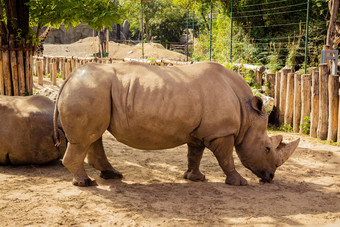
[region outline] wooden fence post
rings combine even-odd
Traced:
[[[286,103],[287,87],[287,80],[289,69],[282,69],[281,72],[280,90],[280,96],[279,113],[279,123],[281,126],[284,122],[284,119]]]
[[[0,50],[0,95],[5,95],[5,90],[4,77],[2,63],[2,53],[1,49]],[[1,48],[2,44],[2,39],[0,35],[0,48]]]
[[[66,73],[65,75],[66,69],[66,57],[63,57],[62,60],[61,72],[62,70],[61,74],[62,72],[62,79],[65,80],[66,78]]]
[[[295,74],[294,79],[294,100],[293,119],[293,131],[297,133],[300,131],[299,126],[300,126],[301,116],[301,75],[299,74]]]
[[[340,88],[339,90],[338,97],[339,100],[338,105],[339,109],[338,114],[338,126],[337,136],[337,140],[338,144],[340,141]],[[339,84],[340,82],[340,77],[339,79]]]
[[[319,117],[319,72],[314,70],[312,73],[312,86],[311,109],[311,113],[310,132],[310,136],[316,138],[317,136],[317,132]]]
[[[276,107],[272,110],[275,111],[274,114],[274,121],[276,125],[279,125],[279,115],[280,109],[279,111],[280,101],[280,86],[281,76],[281,72],[276,72],[275,82],[274,97],[274,107]]]
[[[19,79],[18,75],[17,58],[15,48],[15,46],[14,35],[10,35],[9,43],[10,51],[10,56],[11,70],[12,80],[13,90],[13,94],[14,96],[18,96],[19,94]]]
[[[70,73],[71,73],[71,62],[68,60],[67,60],[65,68],[65,74],[66,80],[68,78]]]
[[[46,70],[47,58],[46,56],[43,56],[43,64],[42,66],[43,72],[42,71],[43,75],[47,74]]]
[[[10,63],[9,53],[8,46],[2,46],[5,48],[2,52],[2,64],[4,80],[5,90],[5,95],[11,96],[12,94],[12,82],[10,76],[11,76],[10,71],[9,65]]]
[[[275,87],[275,74],[271,73],[267,73],[269,74],[266,74],[265,78],[267,93],[269,96],[274,97]],[[111,62],[112,64],[112,59]]]
[[[25,86],[26,82],[25,77],[25,67],[24,63],[23,50],[18,50],[17,53],[18,64],[17,66],[18,70],[19,88],[19,94],[20,96],[24,96],[26,91]]]
[[[284,120],[284,125],[288,125],[292,126],[293,120],[294,99],[294,73],[288,73],[287,82],[287,87],[286,102]]]
[[[327,138],[328,115],[328,65],[329,64],[325,63],[319,65],[319,117],[317,133],[317,138],[324,140],[328,139]]]
[[[38,83],[39,85],[43,85],[43,62],[41,61],[37,61],[36,63],[37,73],[38,79]]]
[[[52,66],[50,66],[51,68],[51,80],[53,85],[56,85],[57,69],[57,63],[55,62],[49,64]]]
[[[305,117],[310,117],[311,107],[311,76],[308,74],[303,74],[301,80],[301,96],[302,98],[301,111],[300,129],[300,133],[303,133],[303,127],[307,124],[309,120],[305,119]],[[307,130],[310,130],[310,126],[309,129]]]
[[[329,116],[328,133],[327,140],[336,142],[337,138],[338,118],[338,110],[339,82],[339,77],[336,75],[329,75],[328,87],[329,103]]]

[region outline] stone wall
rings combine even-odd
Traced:
[[[89,37],[97,36],[98,32],[89,27],[86,23],[81,23],[81,24],[75,27],[69,27],[67,30],[64,25],[62,25],[57,29],[52,29],[44,43],[53,44],[68,44],[76,42],[81,39],[83,39]],[[128,21],[124,21],[123,25],[121,26],[117,26],[116,24],[112,26],[112,31],[110,31],[109,35],[109,39],[114,41],[119,40],[125,40],[129,39],[129,33],[130,35],[129,29],[130,25]],[[42,29],[43,33],[44,29]]]
[[[52,29],[50,33],[45,41],[45,43],[54,44],[69,44],[85,38],[88,37],[92,37],[96,32],[86,24],[84,23],[83,23],[75,27],[69,27],[67,30],[64,25],[62,25],[57,29]]]

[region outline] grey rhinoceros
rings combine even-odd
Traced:
[[[59,148],[55,147],[53,123],[53,119],[54,103],[46,97],[38,95],[21,97],[0,96],[0,164],[11,164],[15,165],[24,164],[44,164],[55,160],[62,157],[66,149],[66,141],[63,133],[58,124],[56,129],[59,132],[61,140],[61,145]]]
[[[204,180],[205,176],[199,170],[200,161],[205,147],[213,152],[226,176],[226,183],[233,185],[246,185],[247,181],[236,171],[232,154],[234,145],[241,162],[264,182],[272,181],[276,168],[285,162],[298,145],[299,139],[288,144],[282,143],[282,136],[268,137],[266,131],[268,118],[261,99],[253,95],[250,88],[242,77],[219,64],[210,62],[176,67],[166,67],[152,66],[140,63],[116,63],[109,65],[89,64],[77,69],[63,85],[58,96],[54,118],[60,117],[61,123],[69,143],[63,161],[64,166],[73,174],[73,185],[84,186],[97,184],[89,178],[84,169],[84,160],[87,154],[88,164],[101,171],[101,178],[119,178],[123,176],[111,166],[104,152],[102,141],[102,135],[107,129],[119,141],[134,148],[152,150],[172,148],[184,144],[188,145],[188,170],[184,173],[184,178],[196,181]]]

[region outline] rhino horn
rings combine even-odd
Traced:
[[[278,136],[274,136],[270,137],[272,144],[275,149],[279,146],[283,139],[283,136],[281,135],[276,135]]]
[[[276,149],[278,156],[278,161],[277,166],[281,166],[284,162],[288,160],[288,159],[293,153],[297,147],[299,143],[300,139],[300,138],[296,140],[287,144],[280,142],[280,143]]]

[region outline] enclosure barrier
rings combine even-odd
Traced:
[[[43,86],[43,79],[45,75],[49,76],[51,81],[53,85],[56,85],[56,81],[57,75],[63,79],[69,78],[70,73],[80,66],[91,62],[105,64],[111,64],[117,62],[141,62],[149,64],[161,65],[166,66],[181,65],[192,64],[195,62],[185,62],[168,60],[164,59],[160,60],[137,59],[129,58],[97,58],[93,57],[89,58],[74,57],[54,56],[41,56],[43,57],[33,56],[33,74],[37,75],[38,79],[38,84]]]
[[[335,142],[340,142],[340,120],[339,75],[331,75],[328,64],[320,64],[318,68],[311,70],[310,74],[305,74],[301,75],[297,73],[291,73],[289,69],[283,69],[275,74],[266,74],[265,80],[274,90],[269,92],[274,95],[274,107],[272,115],[273,122],[277,125],[296,132],[304,133],[309,132],[310,136],[312,137]]]

